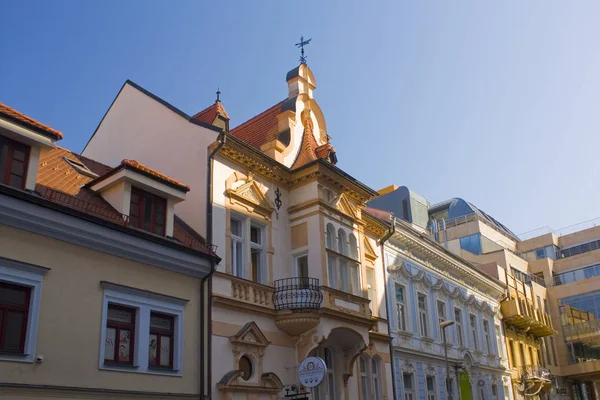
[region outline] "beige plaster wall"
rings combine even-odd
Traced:
[[[600,238],[600,226],[596,226],[567,235],[561,236],[558,239],[558,245],[561,247],[565,247],[574,245],[586,242]]]
[[[0,380],[6,382],[43,385],[75,386],[127,390],[184,393],[199,393],[200,311],[200,280],[195,278],[130,261],[38,235],[5,226],[0,226],[0,253],[4,257],[52,269],[44,276],[40,307],[36,354],[44,354],[44,363],[36,364],[0,361]],[[178,377],[99,370],[99,360],[103,291],[100,281],[107,281],[189,300],[184,310],[184,328],[183,377]]]
[[[533,250],[551,245],[558,245],[558,239],[552,232],[547,234],[543,235],[533,238],[519,242],[517,245],[518,250],[524,253]]]

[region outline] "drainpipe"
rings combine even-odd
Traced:
[[[210,400],[212,392],[212,373],[211,366],[212,344],[212,305],[212,276],[216,269],[216,263],[212,260],[210,273],[201,279],[201,305],[200,309],[201,331],[201,335],[202,339],[200,349],[201,369],[200,367],[201,397]],[[216,148],[208,155],[207,162],[206,213],[206,243],[208,246],[212,245],[213,227],[213,209],[212,205],[213,199],[213,160],[215,155],[222,147],[225,143],[226,136],[223,130],[217,138],[218,144]]]
[[[383,268],[385,287],[384,295],[385,299],[386,309],[388,314],[387,317],[388,332],[391,337],[390,312],[388,293],[388,285],[386,265],[385,260],[384,245],[387,240],[394,234],[396,230],[395,226],[396,222],[396,217],[392,214],[391,216],[392,222],[391,226],[388,232],[379,240],[379,244],[381,247],[382,262]],[[391,375],[393,391],[393,398],[396,399],[397,395],[397,391],[395,377],[394,355],[392,342],[390,340],[389,345],[389,349],[391,360]]]

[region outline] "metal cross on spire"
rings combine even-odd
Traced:
[[[306,58],[307,58],[304,54],[304,46],[309,44],[312,39],[313,38],[305,40],[303,36],[301,36],[300,42],[295,44],[295,46],[300,48],[301,50],[300,64],[306,64]]]

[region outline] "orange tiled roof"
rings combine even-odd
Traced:
[[[316,149],[318,146],[312,130],[310,129],[305,129],[303,133],[303,137],[301,146],[297,157],[293,165],[292,164],[292,169],[295,169],[305,165],[313,161],[317,160]]]
[[[105,175],[115,169],[57,146],[56,148],[42,151],[40,158],[37,180],[36,190],[46,200],[72,208],[92,216],[98,217],[122,225],[126,225],[125,220],[122,215],[100,196],[90,189],[83,186],[96,178],[82,174],[68,163],[65,158],[82,163],[92,172],[100,176]],[[175,240],[187,247],[215,255],[205,244],[204,239],[176,216],[175,220],[173,236]]]
[[[57,140],[63,139],[63,135],[61,132],[54,129],[31,118],[20,112],[0,102],[0,114],[3,114],[29,126],[42,130],[53,137]]]
[[[283,102],[282,101],[240,125],[230,131],[231,135],[258,149],[264,144],[273,140],[277,139],[278,129],[278,123],[277,116],[280,112]]]
[[[200,121],[205,123],[212,124],[215,120],[218,115],[221,115],[228,120],[230,119],[224,107],[219,100],[215,102],[215,103],[191,117],[192,120]]]
[[[126,166],[148,174],[158,179],[166,182],[176,186],[186,191],[190,191],[189,186],[180,182],[161,173],[142,164],[135,160],[123,159],[120,165],[117,169],[121,168]]]

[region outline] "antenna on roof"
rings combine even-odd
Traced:
[[[216,102],[220,102],[220,97],[221,91],[220,93],[220,89],[218,86],[217,93],[216,91],[217,97]]]
[[[307,58],[304,54],[304,46],[309,44],[312,39],[313,38],[305,40],[303,36],[301,36],[300,42],[295,44],[295,46],[301,49],[301,53],[300,62],[302,64],[306,64],[306,58]]]

